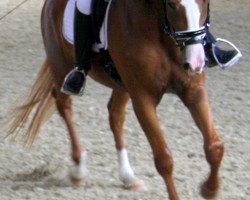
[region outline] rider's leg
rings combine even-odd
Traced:
[[[217,63],[220,63],[221,64],[223,68],[229,67],[236,63],[239,59],[241,57],[241,53],[237,50],[236,49],[232,50],[224,50],[218,47],[216,43],[217,42],[215,38],[213,36],[208,29],[207,33],[205,40],[206,40],[205,50],[207,58],[208,58],[208,67],[213,67],[219,64]],[[206,22],[207,29],[210,25],[210,19],[209,6],[208,9],[208,14]]]
[[[64,81],[61,91],[68,94],[77,95],[82,95],[84,88],[86,80],[86,75],[90,69],[91,65],[91,60],[90,62],[91,56],[92,35],[91,12],[91,4],[92,0],[77,0],[75,12],[74,25],[74,33],[75,55],[75,65],[73,70],[69,72]]]

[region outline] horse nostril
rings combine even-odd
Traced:
[[[183,66],[184,70],[188,70],[190,66],[190,64],[188,63],[184,63]]]

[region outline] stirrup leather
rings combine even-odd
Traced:
[[[230,60],[226,63],[221,63],[217,57],[215,51],[215,44],[212,45],[212,50],[213,56],[217,64],[223,69],[225,69],[233,66],[242,56],[241,51],[231,42],[230,42],[227,40],[221,38],[217,38],[216,41],[219,42],[223,42],[229,45],[229,46],[233,47],[234,50],[236,50],[237,54]]]

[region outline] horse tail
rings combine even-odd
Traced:
[[[5,119],[6,123],[6,137],[11,136],[15,139],[20,132],[24,134],[24,141],[26,145],[31,146],[36,138],[40,129],[43,124],[51,115],[55,109],[55,103],[54,98],[52,94],[53,86],[53,82],[52,73],[50,69],[49,64],[46,59],[32,87],[29,95],[25,102],[21,106],[17,107],[10,112]],[[33,117],[29,117],[32,111]]]

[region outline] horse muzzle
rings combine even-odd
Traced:
[[[184,69],[188,70],[190,73],[201,74],[205,66],[206,65],[204,48],[202,44],[198,43],[199,44],[193,44],[185,46],[185,47],[183,50],[183,65]]]

